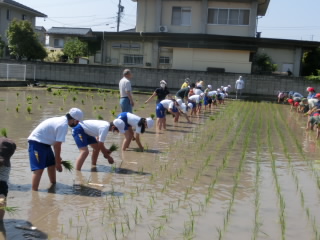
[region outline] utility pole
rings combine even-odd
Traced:
[[[117,19],[117,32],[119,32],[120,23],[121,13],[123,12],[124,8],[125,7],[121,5],[121,0],[119,0],[118,8]]]

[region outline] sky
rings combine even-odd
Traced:
[[[37,18],[36,25],[45,27],[47,30],[53,27],[83,27],[90,28],[94,31],[116,31],[117,26],[116,19],[119,0],[57,0],[53,1],[45,0],[15,0],[18,2],[46,14],[49,18]],[[270,0],[270,3],[266,15],[258,19],[258,26],[257,31],[261,33],[261,37],[266,38],[276,38],[315,41],[320,41],[320,14],[318,13],[320,8],[320,0]],[[121,0],[121,5],[125,7],[122,16],[120,26],[120,31],[133,28],[135,27],[136,17],[136,2],[129,0]]]

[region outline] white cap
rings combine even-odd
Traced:
[[[192,103],[188,103],[188,107],[192,109],[193,108],[193,104]]]
[[[225,88],[223,87],[225,86],[221,86],[221,89]]]
[[[76,120],[79,121],[83,121],[83,117],[84,115],[82,111],[80,109],[76,108],[71,108],[69,111],[70,116]]]
[[[229,89],[231,86],[232,85],[228,85]]]
[[[203,97],[204,95],[203,91],[200,95],[200,97]]]
[[[181,107],[182,101],[181,99],[177,99],[176,101]]]
[[[163,84],[167,85],[167,82],[164,80],[162,80],[161,79],[160,84],[164,83]]]
[[[113,122],[113,123],[118,129],[120,133],[125,133],[125,125],[124,121],[123,121],[120,119],[115,119]]]
[[[212,85],[208,85],[208,88],[211,89],[212,89]]]
[[[148,128],[152,128],[154,125],[154,120],[152,118],[148,117],[147,119],[146,117],[147,127]]]

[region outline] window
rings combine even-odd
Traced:
[[[23,14],[22,16],[22,20],[26,20],[27,18],[27,16]]]
[[[7,21],[8,20],[12,19],[11,18],[11,12],[8,8],[6,14]]]
[[[159,60],[159,64],[170,64],[170,58],[166,56],[160,56]]]
[[[129,65],[142,65],[143,63],[143,55],[124,55],[124,64]]]
[[[236,25],[249,25],[249,22],[250,10],[242,9],[208,9],[208,24],[215,24]]]
[[[189,26],[191,26],[191,8],[189,7],[173,7],[172,10],[172,25]]]
[[[54,39],[54,47],[57,48],[63,48],[64,46],[64,40],[62,39]]]

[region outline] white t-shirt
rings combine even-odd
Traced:
[[[178,109],[180,109],[185,115],[187,112],[187,107],[185,103],[181,103],[183,104],[179,105]]]
[[[83,129],[85,133],[89,135],[94,137],[98,137],[98,141],[101,142],[105,142],[107,136],[109,131],[110,123],[106,121],[100,120],[86,120],[80,123],[79,123]]]
[[[141,127],[138,126],[138,123],[140,120],[142,118],[136,115],[131,113],[127,113],[127,118],[128,124],[135,128],[135,132],[139,134],[141,133]]]
[[[125,92],[130,92],[132,91],[131,84],[131,83],[127,78],[123,77],[120,81],[119,83],[120,97],[128,97],[128,94]]]
[[[244,81],[242,79],[238,79],[236,82],[235,87],[237,89],[243,89],[244,87]]]
[[[163,100],[160,102],[163,106],[164,108],[169,109],[173,109],[174,103],[172,100],[166,99],[164,100]]]
[[[216,96],[217,95],[217,91],[212,91],[208,92],[207,96],[211,96],[209,97]]]
[[[42,143],[50,145],[52,145],[56,142],[64,142],[65,140],[66,135],[68,131],[68,121],[66,116],[61,116],[63,117],[55,117],[47,119],[40,123],[32,132],[28,138],[28,140],[33,140]]]
[[[194,88],[194,93],[195,95],[199,95],[204,92],[200,89],[196,88]]]
[[[194,102],[199,103],[201,99],[201,96],[199,95],[193,95],[189,97],[189,101],[190,100]]]
[[[309,108],[312,109],[318,101],[318,99],[313,99],[315,98],[311,99],[308,99]]]
[[[226,92],[229,92],[230,88],[229,87],[225,87],[222,89]]]

